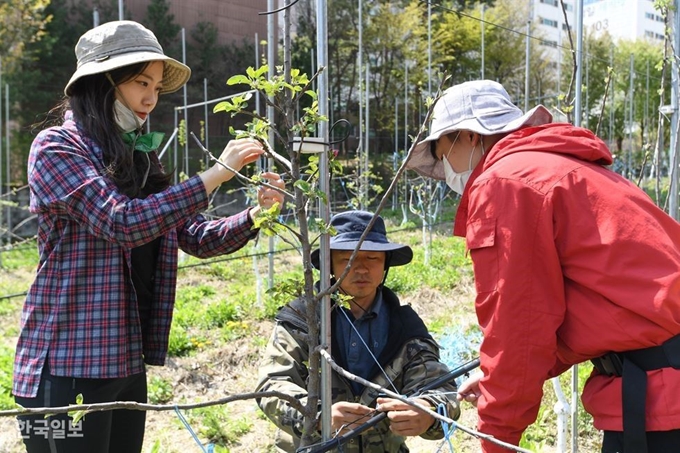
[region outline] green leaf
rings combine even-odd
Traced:
[[[73,420],[72,424],[75,425],[86,415],[87,411],[83,410],[78,410],[76,411],[69,411],[68,414]],[[82,405],[83,403],[83,395],[79,393],[76,397],[76,405]]]
[[[242,75],[234,75],[228,79],[227,84],[228,85],[245,84],[250,85],[251,81],[246,76]]]
[[[311,189],[311,185],[308,181],[302,180],[298,180],[294,183],[294,187],[298,188],[299,189],[304,193],[309,194]]]
[[[268,74],[269,68],[267,64],[261,66],[260,67],[255,73],[255,78],[259,78],[265,75],[266,74]]]

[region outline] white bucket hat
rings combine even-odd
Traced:
[[[191,75],[191,71],[189,67],[172,58],[165,55],[161,46],[153,33],[139,23],[132,21],[114,21],[103,24],[88,31],[81,36],[75,48],[75,52],[77,60],[77,68],[64,90],[65,95],[70,95],[70,89],[77,80],[86,76],[103,73],[126,66],[139,63],[154,61],[164,61],[163,86],[161,93],[171,93],[176,91],[186,83]]]
[[[407,166],[423,176],[445,181],[445,175],[442,162],[434,158],[430,151],[431,142],[453,131],[468,130],[483,135],[489,135],[512,132],[524,126],[534,126],[552,122],[552,115],[542,104],[525,113],[513,104],[508,94],[501,84],[488,80],[477,80],[456,85],[447,89],[434,105],[433,118],[430,129],[430,135],[415,146]]]

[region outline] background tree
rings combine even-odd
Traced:
[[[18,59],[22,58],[24,50],[26,45],[39,41],[44,37],[46,25],[53,19],[46,10],[50,0],[3,0],[0,4],[0,55],[3,61],[3,72],[9,72]]]
[[[143,23],[146,27],[153,31],[166,54],[181,61],[182,55],[181,42],[177,39],[182,27],[176,23],[174,15],[170,13],[170,5],[167,0],[152,0],[147,8],[146,14]]]
[[[65,0],[54,0],[46,3],[41,16],[50,19],[44,21],[38,34],[39,39],[29,39],[21,45],[21,58],[14,61],[3,82],[7,82],[10,89],[10,117],[22,127],[12,133],[12,156],[11,163],[12,181],[25,181],[25,164],[33,135],[32,126],[48,119],[48,113],[59,101],[63,96],[63,90],[75,67],[75,58],[73,52],[73,47],[79,35],[92,25],[83,24],[78,10],[68,6]],[[62,25],[68,22],[73,23],[69,28]],[[71,46],[66,46],[67,41]]]
[[[649,152],[656,138],[658,121],[657,112],[661,94],[662,47],[655,43],[643,40],[632,41],[622,40],[615,43],[607,33],[598,35],[588,32],[584,38],[582,113],[582,125],[592,130],[598,129],[598,135],[608,142],[616,160],[614,167],[619,172],[630,171],[630,176],[639,175],[643,166],[649,164]],[[573,60],[569,49],[564,49],[561,86],[566,87],[573,72]],[[633,83],[633,95],[631,99],[631,76]],[[664,92],[669,93],[668,79]],[[633,55],[633,71],[631,72],[631,55]],[[633,114],[633,123],[630,122],[631,107]]]

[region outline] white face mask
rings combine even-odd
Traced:
[[[459,173],[455,172],[452,167],[447,158],[444,158],[443,161],[444,169],[446,180],[446,184],[455,192],[462,195],[465,187],[470,176],[472,172],[472,169]]]
[[[475,147],[471,150],[469,162],[469,170],[459,173],[455,172],[448,159],[448,156],[459,136],[457,136],[453,141],[449,150],[442,160],[443,161],[446,183],[453,191],[461,195],[463,194],[466,185],[473,170],[472,165],[472,159],[475,151]],[[482,154],[484,153],[483,142],[482,144]]]
[[[126,133],[131,132],[140,128],[146,122],[140,118],[130,109],[123,104],[120,100],[116,99],[114,102],[114,110],[116,123],[121,130]]]

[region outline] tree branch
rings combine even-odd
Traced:
[[[255,392],[238,394],[223,398],[199,403],[175,404],[152,404],[127,401],[121,401],[102,403],[84,404],[56,407],[24,408],[0,411],[0,417],[16,416],[21,415],[51,415],[79,411],[83,411],[87,413],[108,411],[109,410],[122,409],[144,411],[172,411],[177,409],[184,410],[194,409],[230,403],[235,401],[266,397],[276,397],[285,400],[295,409],[302,412],[304,408],[302,404],[297,398],[281,392],[275,391],[267,391],[265,392]]]
[[[199,146],[208,157],[212,161],[222,166],[226,169],[234,173],[236,178],[240,180],[245,183],[255,185],[260,185],[277,191],[290,198],[294,198],[293,194],[279,187],[274,186],[264,181],[256,181],[250,178],[239,173],[239,172],[215,157],[211,152],[204,147],[200,141],[192,131],[191,135]]]

